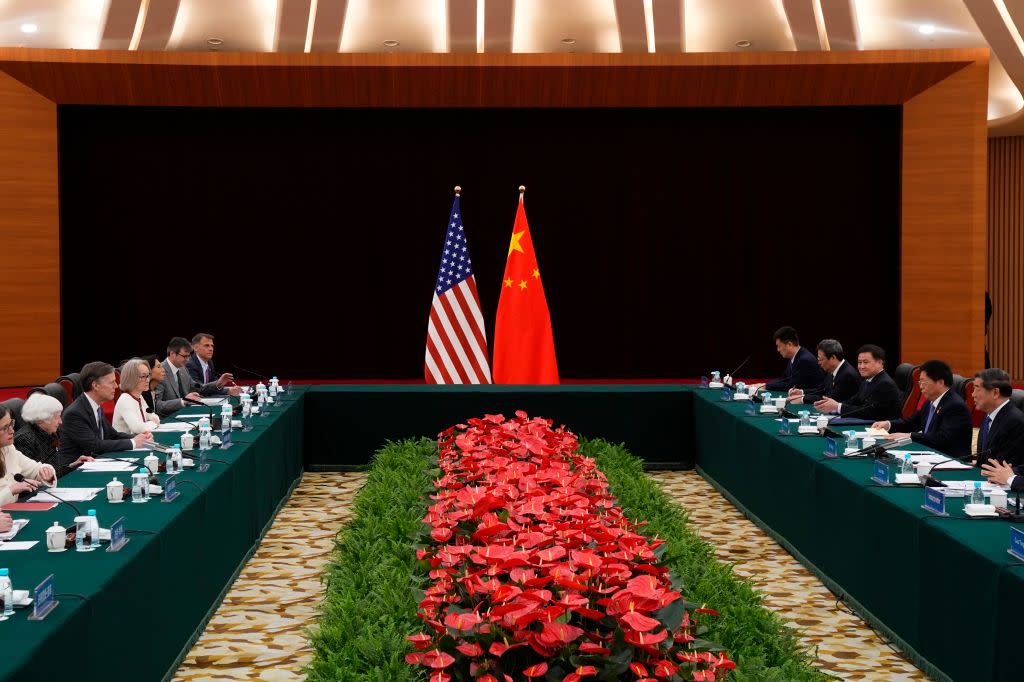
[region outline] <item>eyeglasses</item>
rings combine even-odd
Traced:
[[[140,374],[139,376],[139,380],[148,380],[151,376],[151,374],[143,374],[145,375]]]
[[[175,354],[179,356],[187,359],[191,356],[191,352],[183,353],[175,350]]]
[[[13,421],[9,421],[6,425],[0,426],[0,431],[7,432],[14,432],[14,425]]]

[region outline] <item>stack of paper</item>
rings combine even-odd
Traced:
[[[135,462],[107,459],[98,459],[92,462],[87,462],[78,467],[81,472],[131,472],[135,471],[139,464]]]
[[[39,492],[28,500],[30,502],[57,502],[66,501],[75,502],[92,500],[103,488],[67,488],[55,487]],[[47,494],[51,489],[56,497]]]
[[[178,432],[187,432],[193,428],[190,424],[179,422],[166,422],[153,429],[153,432],[161,433]]]

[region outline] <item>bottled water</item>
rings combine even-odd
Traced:
[[[0,621],[7,620],[13,613],[13,589],[9,574],[9,569],[5,568],[0,568],[0,602],[2,602],[2,611],[0,611]]]
[[[90,546],[95,549],[99,547],[100,544],[99,539],[99,530],[100,526],[98,520],[95,509],[89,509],[87,513],[90,519]]]
[[[799,412],[799,417],[800,419],[799,426],[804,427],[810,426],[810,419],[809,412],[805,410]]]
[[[132,503],[139,503],[145,502],[146,494],[145,490],[148,486],[148,475],[147,470],[143,467],[136,473],[132,474]]]
[[[985,497],[982,488],[982,483],[979,481],[974,481],[974,488],[970,498],[970,504],[985,504]]]
[[[915,473],[915,471],[911,456],[909,453],[907,453],[902,463],[902,469],[901,473]]]
[[[211,447],[211,431],[208,425],[205,427],[200,429],[200,439],[199,444],[200,450],[209,450]]]

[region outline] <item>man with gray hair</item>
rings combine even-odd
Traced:
[[[976,373],[973,380],[973,396],[976,409],[985,413],[985,418],[981,422],[976,448],[977,466],[982,467],[991,461],[992,464],[1001,461],[1011,466],[1024,465],[1024,415],[1009,400],[1012,390],[1011,380],[1008,373],[998,368],[989,368]]]
[[[842,345],[836,339],[823,339],[817,345],[817,362],[826,375],[819,387],[806,390],[795,388],[789,389],[788,400],[794,403],[812,404],[824,398],[830,398],[840,403],[854,397],[860,389],[861,379],[856,369],[846,361]]]

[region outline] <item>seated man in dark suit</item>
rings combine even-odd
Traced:
[[[985,476],[989,482],[1004,485],[1009,485],[1011,491],[1017,492],[1024,491],[1024,466],[1014,466],[1005,462],[999,462],[995,460],[989,460],[981,466],[981,473]]]
[[[59,430],[58,466],[66,466],[84,455],[97,455],[141,447],[143,443],[153,439],[147,431],[136,436],[116,431],[103,415],[102,404],[113,399],[117,386],[113,366],[103,362],[90,362],[81,369],[81,380],[83,391],[63,412],[63,422]]]
[[[845,361],[842,345],[835,339],[824,339],[817,344],[817,363],[826,374],[824,381],[816,388],[807,390],[796,388],[790,389],[788,398],[790,402],[811,404],[827,397],[840,402],[853,398],[860,389],[861,380],[857,371],[849,362]]]
[[[1009,401],[1012,390],[1010,375],[1002,369],[990,368],[977,373],[973,380],[973,392],[976,408],[986,414],[981,424],[976,451],[978,455],[976,464],[980,467],[990,460],[1004,462],[1014,466],[1024,465],[1024,414]]]
[[[773,336],[777,351],[788,363],[785,371],[782,376],[764,384],[756,384],[751,387],[752,391],[763,389],[769,391],[787,391],[791,388],[795,388],[807,390],[817,388],[823,380],[825,375],[819,366],[815,357],[809,350],[800,346],[797,332],[793,327],[783,326],[776,331]]]
[[[167,357],[162,364],[166,374],[164,380],[155,388],[154,395],[158,415],[164,416],[184,407],[184,399],[198,402],[202,396],[216,396],[219,388],[215,381],[200,385],[193,381],[185,365],[192,355],[192,347],[188,340],[182,337],[174,337],[168,342]]]
[[[842,417],[850,417],[868,420],[891,419],[899,416],[901,408],[900,392],[894,381],[884,370],[885,352],[880,346],[867,344],[858,349],[857,369],[862,381],[857,393],[848,400],[840,402],[830,397],[825,397],[815,403],[814,407],[821,412],[838,414]]]
[[[874,422],[873,427],[891,432],[885,438],[892,439],[903,438],[909,435],[914,442],[934,448],[951,457],[965,457],[971,454],[972,427],[969,413],[963,399],[952,390],[953,374],[949,365],[941,360],[929,360],[921,365],[919,387],[926,400],[925,404],[910,418]]]
[[[232,373],[218,373],[213,364],[214,344],[214,338],[212,334],[201,332],[192,337],[192,354],[186,363],[187,370],[194,383],[204,385],[215,383],[217,387],[215,395],[236,395],[240,394],[240,387],[226,385],[235,383]]]

